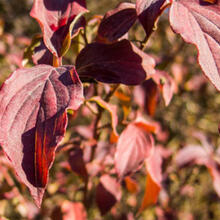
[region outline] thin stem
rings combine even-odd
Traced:
[[[88,182],[89,178],[88,177],[85,181],[85,185],[83,191],[83,203],[85,206],[86,208],[88,205],[87,201],[88,202],[87,198],[88,192]]]
[[[97,139],[98,141],[100,134],[99,130],[98,125],[101,119],[102,115],[104,111],[104,109],[99,106],[98,107],[99,112],[95,120],[93,135],[93,137],[96,141]],[[119,86],[119,84],[116,84],[110,92],[105,96],[104,101],[109,102],[110,99],[118,88]],[[92,148],[91,156],[90,160],[91,162],[94,158],[97,146],[97,144],[95,144]]]
[[[82,33],[81,31],[82,35],[82,36],[84,40],[86,45],[88,44],[87,34],[86,29],[86,25],[83,31],[82,29]]]
[[[62,66],[62,57],[59,57],[59,58],[53,55],[53,66],[56,67]]]
[[[113,88],[106,96],[104,99],[104,101],[109,102],[110,99],[117,89],[119,88],[120,84],[116,84]]]
[[[110,128],[111,126],[111,124],[109,123],[106,124],[101,126],[96,129],[99,130],[107,128]]]
[[[150,36],[145,36],[144,40],[142,41],[141,42],[140,49],[143,50],[145,49],[147,42],[147,41],[149,37]]]
[[[91,112],[95,115],[99,114],[98,113],[98,112],[94,110],[90,103],[87,101],[85,101],[85,104]]]

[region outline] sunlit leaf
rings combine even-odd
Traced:
[[[46,47],[50,50],[53,55],[57,57],[61,57],[66,51],[68,47],[69,41],[71,40],[73,31],[75,34],[76,30],[73,30],[73,25],[71,25],[74,20],[76,16],[82,13],[87,12],[85,0],[64,0],[60,1],[54,0],[34,0],[34,4],[32,9],[30,15],[37,20],[40,26],[43,33],[43,37]],[[76,25],[74,28],[79,29],[80,25]]]
[[[39,65],[32,68],[20,69],[14,72],[6,81],[3,85],[0,92],[0,143],[11,162],[17,174],[23,183],[27,185],[37,205],[40,206],[42,198],[48,179],[48,172],[53,162],[57,145],[64,135],[67,122],[67,118],[66,109],[70,108],[75,110],[80,106],[83,101],[83,95],[82,86],[77,74],[73,66],[66,66],[57,68],[47,65]]]
[[[171,7],[170,12],[170,22],[172,27],[175,32],[180,34],[186,42],[196,45],[198,52],[198,61],[201,67],[205,74],[217,89],[220,90],[220,1],[216,2],[216,4],[211,4],[206,1],[194,0],[189,1],[187,0],[181,0],[177,1],[174,1]]]

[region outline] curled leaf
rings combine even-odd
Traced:
[[[165,0],[137,0],[136,3],[136,7],[138,18],[140,22],[143,26],[146,33],[147,37],[149,37],[155,27],[155,24],[158,18],[163,11],[163,4],[167,1]]]
[[[131,3],[124,2],[119,4],[116,8],[106,13],[100,24],[98,31],[98,37],[99,41],[104,42],[114,42],[125,34],[135,22],[137,18],[136,10],[135,9],[135,5]]]
[[[46,46],[55,57],[61,57],[65,53],[68,48],[69,43],[72,37],[72,33],[74,33],[78,30],[73,30],[73,25],[71,25],[77,15],[82,13],[87,12],[85,0],[64,0],[60,1],[54,0],[34,0],[34,4],[30,13],[31,16],[37,20],[42,30],[44,42]],[[75,25],[75,29],[79,29],[80,25]]]

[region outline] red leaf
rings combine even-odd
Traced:
[[[83,159],[83,153],[81,149],[80,148],[76,148],[78,149],[75,149],[69,153],[69,158],[68,160],[71,167],[73,171],[74,172],[78,175],[80,176],[86,181],[88,177],[88,174],[86,168],[85,163]]]
[[[84,12],[87,12],[85,0],[64,0],[60,1],[54,0],[35,0],[30,15],[37,20],[41,28],[43,35],[44,42],[47,47],[51,52],[51,53],[57,57],[61,57],[66,49],[66,47],[70,40],[72,36],[73,31],[71,25],[77,15]],[[76,28],[79,28],[78,24]]]
[[[195,164],[204,165],[207,167],[210,174],[213,180],[213,185],[215,190],[219,197],[220,197],[220,173],[218,169],[218,165],[214,157],[213,152],[213,146],[208,143],[208,142],[204,135],[200,133],[196,133],[195,135],[201,142],[202,146],[196,145],[197,146],[191,145],[187,146],[180,150],[179,151],[176,156],[176,162],[178,166],[182,166],[190,162],[194,162]]]
[[[147,176],[145,192],[144,196],[139,212],[143,211],[146,208],[151,205],[155,204],[157,201],[159,193],[161,188],[162,174],[161,165],[162,167],[162,158],[157,148],[154,148],[154,150],[152,154],[145,162],[147,169]]]
[[[135,5],[131,3],[124,2],[119,4],[116,8],[106,13],[105,16],[101,22],[101,23],[98,30],[98,37],[100,42],[111,42],[115,41],[121,37],[126,33],[127,33],[131,26],[133,25],[137,18],[136,10],[135,9]]]
[[[142,162],[148,157],[151,155],[153,146],[154,146],[154,141],[152,135],[148,132],[145,130],[149,128],[149,124],[140,121],[136,123],[134,122],[129,124],[126,128],[121,134],[118,141],[116,149],[115,158],[115,166],[118,174],[120,178],[122,178],[126,175],[137,170]]]
[[[187,43],[195,44],[198,50],[198,61],[201,67],[205,74],[217,89],[220,90],[220,45],[219,47],[220,41],[220,2],[213,4],[208,3],[197,0],[190,0],[192,1],[184,0],[174,1],[171,7],[170,14],[170,21],[171,25],[175,32],[180,34]]]
[[[115,203],[121,199],[121,191],[120,184],[115,181],[117,180],[113,178],[108,175],[104,175],[100,178],[100,182],[97,187],[96,192],[96,202],[98,206],[101,213],[101,215],[105,215],[115,204]]]
[[[158,87],[156,83],[151,79],[144,81],[141,85],[144,91],[144,106],[147,112],[150,116],[154,116],[156,109],[158,98],[158,93],[159,95],[158,88]]]
[[[122,83],[128,85],[136,85],[143,81],[146,77],[146,74],[150,74],[154,73],[154,69],[155,63],[154,59],[140,50],[135,46],[127,40],[123,40],[109,45],[98,43],[93,43],[88,45],[81,51],[76,60],[76,69],[80,76],[92,77],[99,81],[107,83]]]
[[[56,146],[62,138],[65,132],[67,120],[66,109],[68,108],[76,110],[81,104],[83,100],[83,95],[82,86],[74,67],[68,66],[54,68],[48,65],[39,65],[32,68],[26,69],[20,69],[14,72],[6,81],[3,85],[0,92],[0,143],[11,162],[17,174],[20,178],[28,187],[37,205],[40,206],[48,177],[48,171],[52,164],[54,159]]]
[[[145,30],[147,37],[149,37],[153,30],[155,26],[155,23],[158,18],[162,12],[163,10],[163,8],[162,7],[166,0],[137,0],[136,3],[136,7],[138,18],[140,22],[143,26]]]
[[[168,106],[172,98],[175,88],[175,84],[173,79],[167,72],[163,71],[156,70],[158,71],[156,73],[152,75],[153,80],[156,82],[160,89],[162,93],[165,103],[166,106]]]
[[[86,220],[87,218],[86,210],[85,209],[82,203],[78,202],[76,202],[64,201],[61,207],[61,210],[63,214],[62,219],[63,220]]]
[[[190,145],[186,147],[185,147],[179,151],[177,155],[176,156],[176,162],[178,166],[182,166],[186,164],[191,162],[195,162],[200,164],[204,164],[204,161],[206,161],[208,156],[206,151],[200,146],[196,145]]]

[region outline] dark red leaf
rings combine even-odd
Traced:
[[[115,158],[115,166],[118,174],[120,178],[122,178],[126,175],[132,172],[135,172],[146,158],[150,156],[154,145],[154,141],[152,135],[148,132],[151,132],[153,127],[150,123],[143,121],[136,121],[134,122],[129,124],[126,128],[121,134],[118,141],[116,149]]]
[[[0,143],[11,162],[17,174],[20,178],[28,187],[37,205],[40,205],[48,178],[48,171],[52,164],[54,159],[56,146],[60,141],[65,133],[67,118],[66,109],[70,108],[76,110],[81,104],[83,100],[83,95],[82,86],[77,74],[73,66],[65,66],[57,68],[47,65],[39,65],[32,68],[22,69],[15,71],[3,85],[0,92]]]
[[[126,33],[127,33],[131,26],[133,25],[137,18],[136,10],[135,9],[135,5],[131,3],[124,2],[120,4],[116,7],[116,8],[106,13],[99,27],[98,32],[98,37],[100,42],[113,42],[120,38],[121,37]]]
[[[80,148],[76,148],[78,149],[75,149],[69,153],[69,163],[73,171],[74,172],[78,175],[80,176],[86,181],[88,177],[88,174],[86,169],[85,164],[83,157],[83,153],[81,149]]]
[[[61,57],[66,50],[71,39],[73,32],[77,32],[72,30],[71,24],[74,20],[75,17],[79,14],[87,11],[86,4],[85,0],[64,0],[60,1],[54,0],[35,0],[30,15],[37,20],[42,30],[44,42],[47,47],[51,52],[51,53],[57,57]],[[80,27],[77,24],[76,29]]]
[[[170,21],[171,25],[175,32],[180,34],[187,43],[195,44],[198,50],[198,61],[201,67],[205,74],[217,89],[220,90],[220,26],[220,0],[215,4],[211,4],[203,1],[197,0],[181,0],[177,1],[174,1],[171,7],[170,12]]]
[[[162,12],[163,10],[163,4],[167,1],[165,0],[137,0],[136,3],[136,7],[138,18],[140,22],[143,26],[145,30],[147,37],[149,37],[153,30],[155,26],[155,23],[158,18]]]
[[[127,40],[123,40],[118,42],[108,45],[100,43],[93,43],[88,45],[81,51],[76,60],[76,69],[80,76],[90,77],[102,82],[109,83],[122,83],[128,85],[136,85],[143,81],[146,77],[146,74],[150,74],[154,73],[154,69],[155,63],[154,59],[145,53],[140,50],[135,46]]]
[[[144,105],[145,109],[150,116],[154,116],[156,109],[159,94],[158,89],[158,87],[156,83],[151,79],[147,80],[141,85],[144,91]]]
[[[117,180],[113,178],[108,175],[103,175],[100,179],[100,181],[97,187],[96,192],[96,202],[98,206],[101,213],[101,215],[105,215],[115,204],[115,203],[121,199],[121,191],[120,184],[115,181]]]

